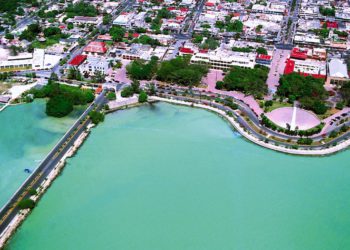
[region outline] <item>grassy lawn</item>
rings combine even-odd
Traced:
[[[31,69],[31,67],[16,67],[12,68],[6,68],[0,69],[0,72],[7,72],[18,71]]]
[[[325,114],[317,115],[320,120],[322,120],[337,113],[338,111],[339,113],[339,110],[335,108],[331,108],[333,109],[328,109],[326,113]]]
[[[291,107],[294,105],[287,102],[285,102],[273,101],[273,102],[272,106],[270,106],[266,108],[266,112],[270,112],[275,109],[285,107]],[[259,104],[261,105],[265,102],[263,101],[259,101]]]
[[[39,48],[44,49],[53,45],[59,42],[59,40],[57,39],[51,38],[47,38],[45,42],[41,42],[37,40],[33,41],[32,46],[35,48]]]

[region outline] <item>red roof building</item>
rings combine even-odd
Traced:
[[[180,53],[181,54],[194,54],[194,51],[192,49],[183,47],[182,48],[181,47],[179,51]]]
[[[188,12],[190,10],[188,8],[182,7],[180,9],[181,12]]]
[[[271,61],[272,57],[269,55],[262,54],[258,54],[256,58],[256,59],[260,60]]]
[[[103,54],[107,52],[107,48],[105,43],[104,42],[100,42],[94,41],[92,42],[91,42],[84,48],[84,52],[89,53]]]
[[[78,55],[74,57],[69,63],[69,65],[74,66],[78,66],[80,65],[86,60],[87,56],[85,55]]]
[[[299,59],[304,60],[307,58],[307,51],[301,50],[298,48],[293,48],[292,52],[291,53],[291,58]]]
[[[286,65],[284,70],[284,74],[290,74],[294,72],[295,62],[293,60],[287,59],[286,61]]]
[[[167,10],[170,11],[176,10],[176,7],[168,7]]]
[[[205,5],[205,6],[210,7],[212,7],[216,5],[212,2],[207,2]]]
[[[338,23],[336,22],[327,21],[326,24],[327,28],[332,28],[337,29],[338,27]]]

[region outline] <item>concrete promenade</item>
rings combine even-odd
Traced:
[[[332,154],[345,149],[350,146],[350,139],[339,143],[335,146],[329,147],[330,148],[308,150],[302,149],[296,149],[288,148],[267,143],[257,138],[251,134],[245,131],[243,127],[237,122],[236,122],[234,118],[227,115],[225,111],[206,105],[183,101],[176,100],[154,96],[152,96],[148,99],[153,100],[162,101],[171,103],[193,107],[201,108],[212,111],[220,115],[229,121],[232,126],[243,136],[250,141],[261,146],[277,151],[290,154],[298,155],[321,156]]]

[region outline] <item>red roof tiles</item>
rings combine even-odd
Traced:
[[[86,55],[78,55],[74,57],[69,63],[69,65],[74,66],[78,66],[84,62],[87,57]]]

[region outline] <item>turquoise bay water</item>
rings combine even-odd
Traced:
[[[38,100],[33,103],[7,107],[4,111],[0,112],[0,202],[1,208],[11,196],[28,176],[24,171],[25,167],[34,170],[59,139],[75,121],[82,109],[78,109],[70,116],[63,119],[57,119],[46,116],[45,111],[45,100]]]
[[[104,123],[95,128],[76,156],[69,160],[67,166],[10,242],[8,249],[169,249],[350,249],[350,181],[349,150],[332,156],[316,158],[290,156],[262,148],[247,142],[230,129],[226,123],[215,115],[206,111],[165,104],[157,104],[151,107],[141,107],[108,115]]]

